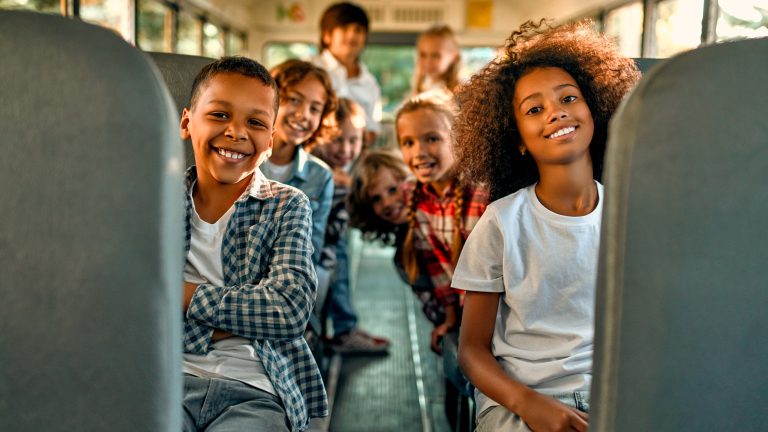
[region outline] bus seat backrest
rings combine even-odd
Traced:
[[[768,363],[768,251],[765,220],[768,211],[768,90],[765,79],[768,68],[768,39],[756,39],[703,47],[663,61],[646,75],[618,111],[611,124],[606,162],[606,189],[596,310],[595,363],[590,431],[642,431],[765,430],[768,426],[768,375],[765,370]]]
[[[651,68],[660,63],[666,59],[656,58],[633,58],[634,62],[643,75],[647,73],[651,70]]]
[[[180,120],[183,109],[188,108],[190,103],[191,89],[194,79],[200,70],[206,65],[214,61],[212,58],[189,55],[153,52],[148,52],[149,57],[152,59],[159,70],[175,102],[178,111],[177,120],[177,125]],[[186,141],[184,145],[186,166],[191,166],[194,162],[194,157],[190,142]]]
[[[183,259],[183,211],[182,150],[171,99],[157,71],[142,54],[109,30],[56,15],[0,10],[0,122],[1,138],[0,179],[3,191],[0,201],[0,390],[0,431],[170,431],[181,429],[181,292]]]

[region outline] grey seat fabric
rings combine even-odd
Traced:
[[[173,431],[181,428],[181,293],[183,257],[183,207],[182,152],[173,106],[159,74],[143,55],[110,31],[72,19],[28,12],[0,12],[0,130],[2,198],[0,202],[0,391],[0,431]]]
[[[674,57],[651,69],[618,112],[611,125],[606,164],[606,190],[596,311],[596,343],[590,431],[768,431],[768,343],[768,247],[767,242],[768,187],[768,38],[709,46]]]
[[[178,54],[151,52],[147,52],[149,56],[161,73],[176,105],[178,113],[177,118],[177,123],[180,122],[181,114],[184,108],[188,108],[190,104],[191,89],[194,79],[202,67],[214,61],[212,58],[197,56]],[[194,164],[194,155],[191,148],[191,144],[188,140],[184,145],[186,166],[190,166]]]

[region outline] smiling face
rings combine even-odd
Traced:
[[[365,47],[367,32],[365,27],[357,23],[350,23],[345,25],[334,27],[332,30],[324,32],[322,36],[323,42],[329,51],[338,59],[356,59]]]
[[[364,131],[364,127],[356,127],[350,116],[340,123],[339,128],[339,134],[332,140],[325,145],[324,151],[327,161],[331,166],[341,168],[345,167],[356,159],[360,155],[362,147]]]
[[[367,195],[372,207],[374,213],[383,220],[397,225],[402,224],[407,222],[408,212],[406,208],[407,198],[406,193],[401,186],[403,185],[405,179],[399,179],[392,170],[385,167],[380,167],[371,180]]]
[[[532,70],[518,79],[513,100],[513,107],[515,118],[522,140],[520,150],[529,152],[540,168],[544,165],[551,164],[564,165],[585,157],[589,158],[589,148],[594,132],[594,123],[591,112],[574,78],[561,68],[551,67],[540,67]]]
[[[419,69],[424,75],[434,79],[438,78],[447,71],[451,64],[455,61],[458,54],[448,39],[436,36],[424,36],[419,39],[417,46],[418,63]]]
[[[275,126],[275,138],[279,145],[288,144],[294,146],[302,144],[310,139],[321,123],[323,111],[328,96],[322,82],[312,75],[308,75],[294,86],[282,90],[281,98]]]
[[[184,109],[180,129],[182,139],[191,139],[195,158],[199,182],[208,182],[212,180],[221,184],[235,184],[248,179],[262,161],[266,158],[268,150],[272,148],[273,124],[275,116],[274,107],[274,90],[255,78],[248,77],[237,73],[219,73],[212,77],[200,92],[195,104],[191,109]]]
[[[430,184],[439,192],[448,183],[452,180],[451,169],[454,163],[449,120],[442,114],[430,108],[420,108],[413,111],[404,113],[399,116],[396,125],[399,145],[403,155],[403,160],[419,181],[426,184]]]

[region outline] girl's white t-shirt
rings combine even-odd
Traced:
[[[275,390],[252,343],[244,337],[231,337],[213,343],[210,351],[204,355],[183,353],[183,372],[202,378],[225,378],[237,380],[275,395]],[[184,271],[184,281],[198,284],[206,283],[224,287],[222,251],[222,242],[234,210],[234,204],[217,222],[209,223],[202,220],[194,207],[194,199],[192,199],[193,209],[190,222],[191,240]]]
[[[592,373],[594,303],[603,195],[603,186],[597,182],[598,204],[590,214],[578,217],[563,216],[546,209],[537,198],[534,185],[491,203],[471,233],[463,249],[452,280],[452,286],[464,290],[502,293],[492,340],[492,352],[504,371],[514,379],[544,394],[589,390]],[[478,413],[499,404],[477,391]]]

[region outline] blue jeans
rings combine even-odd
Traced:
[[[333,324],[334,335],[338,335],[346,333],[353,329],[357,325],[358,319],[357,315],[352,306],[351,295],[349,287],[349,275],[347,241],[347,231],[341,234],[336,246],[336,266],[331,281],[327,310],[328,318],[330,318]]]
[[[478,415],[475,432],[493,432],[497,431],[512,432],[531,432],[528,427],[519,416],[502,406],[497,405],[487,409]],[[589,413],[589,391],[579,391],[559,394],[550,396],[565,404],[586,413]]]
[[[186,374],[184,375],[183,414],[183,432],[205,431],[210,432],[239,432],[243,431],[256,432],[289,432],[290,428],[285,409],[277,396],[235,380],[201,378]]]

